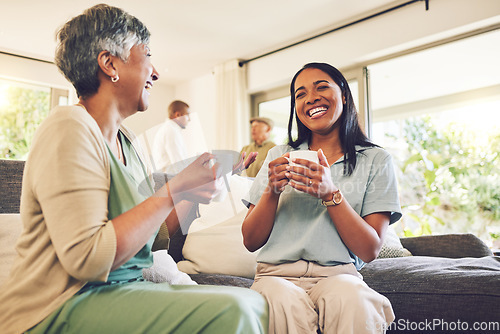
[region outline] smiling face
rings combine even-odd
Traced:
[[[160,77],[153,65],[151,65],[149,48],[143,44],[132,46],[130,53],[130,55],[126,62],[123,62],[118,70],[119,79],[118,83],[121,84],[123,101],[135,106],[137,111],[146,111],[149,105],[149,90],[153,85],[153,81],[156,81]]]
[[[330,76],[321,70],[314,68],[306,68],[297,77],[294,86],[295,110],[300,121],[309,129],[314,133],[325,134],[332,132],[343,111],[343,107],[344,99],[340,88]]]

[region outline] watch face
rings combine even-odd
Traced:
[[[341,203],[342,199],[342,194],[339,192],[335,192],[333,198],[333,202],[338,205],[339,204]]]

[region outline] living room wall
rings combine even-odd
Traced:
[[[150,91],[151,95],[149,100],[150,104],[148,109],[144,112],[140,112],[128,118],[124,121],[124,125],[132,129],[136,135],[139,135],[161,123],[167,118],[167,110],[168,104],[176,98],[175,91],[175,87],[161,83],[161,75],[160,79],[154,83],[153,87]]]

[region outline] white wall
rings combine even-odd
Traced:
[[[149,108],[144,112],[139,112],[125,120],[123,124],[129,127],[137,136],[152,128],[164,122],[167,116],[167,107],[175,98],[175,87],[161,83],[161,76],[158,81],[154,83],[153,87],[150,91]]]
[[[224,131],[217,126],[217,120],[215,116],[216,103],[215,96],[215,80],[212,73],[209,73],[203,76],[184,84],[176,86],[175,95],[177,99],[184,101],[190,105],[190,111],[193,113],[197,113],[202,129],[204,138],[206,141],[206,145],[209,150],[216,149],[225,149],[225,147],[216,147],[216,131]],[[193,140],[202,140],[201,134]]]
[[[216,146],[215,137],[218,129],[215,117],[215,85],[212,73],[211,73],[186,83],[175,86],[164,85],[160,83],[161,79],[156,83],[151,91],[150,101],[150,105],[147,111],[143,113],[138,113],[125,120],[124,124],[133,130],[136,135],[139,135],[161,123],[167,118],[167,106],[174,100],[180,100],[184,101],[190,105],[190,112],[197,114],[192,118],[196,117],[201,127],[201,131],[197,131],[191,140],[196,141],[205,141],[207,149],[224,149]]]

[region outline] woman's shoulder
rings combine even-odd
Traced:
[[[84,125],[95,129],[99,129],[98,125],[92,116],[83,108],[77,105],[71,105],[67,106],[58,106],[51,110],[48,116],[45,121],[48,125],[54,123],[58,123],[63,122],[69,125],[70,123]]]
[[[389,152],[382,147],[378,146],[356,146],[356,151],[360,154],[367,157],[370,160],[385,161],[383,160],[391,159],[391,156]]]
[[[79,106],[74,105],[70,106],[58,106],[51,110],[47,118],[42,123],[36,131],[34,138],[34,142],[60,142],[66,145],[93,145],[97,142],[102,152],[105,148],[104,139],[96,121],[85,109]]]
[[[91,117],[86,110],[82,107],[78,105],[60,105],[55,107],[50,111],[49,116],[52,117],[65,118],[63,117],[80,118],[84,119],[86,114]]]
[[[288,145],[283,144],[281,145],[277,145],[271,148],[268,152],[268,156],[271,156],[275,158],[280,156],[284,154],[293,150],[293,148],[292,147]]]

